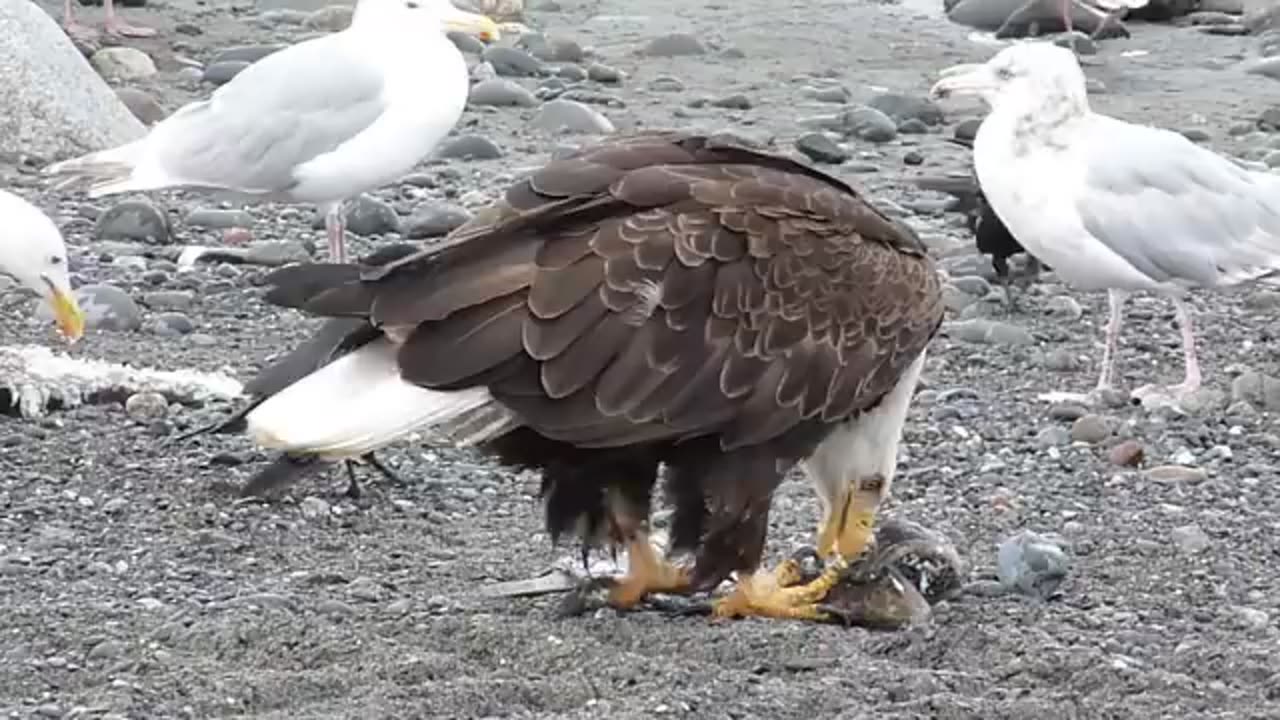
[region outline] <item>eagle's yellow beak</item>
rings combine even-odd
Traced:
[[[485,43],[491,43],[500,39],[500,32],[498,24],[487,16],[463,11],[453,7],[451,12],[445,16],[445,26],[448,31],[455,31],[475,36]]]
[[[85,327],[85,316],[73,293],[56,287],[50,284],[50,291],[47,297],[53,311],[56,324],[59,330],[69,343],[75,343],[83,336]]]

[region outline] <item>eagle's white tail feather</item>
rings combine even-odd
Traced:
[[[381,448],[417,430],[432,436],[432,428],[446,429],[457,420],[471,416],[487,405],[497,405],[485,388],[445,392],[433,391],[410,384],[401,379],[396,361],[397,346],[385,339],[376,341],[338,359],[290,386],[262,403],[247,415],[248,432],[255,442],[267,448],[313,454],[328,459],[354,457]]]

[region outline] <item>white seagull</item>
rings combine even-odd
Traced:
[[[0,217],[4,217],[4,232],[0,239],[0,274],[10,275],[22,286],[40,296],[51,308],[58,328],[66,339],[73,343],[81,338],[84,332],[85,318],[71,287],[64,239],[52,220],[40,210],[15,194],[0,189]]]
[[[1280,270],[1280,176],[1251,170],[1197,145],[1180,134],[1097,114],[1089,108],[1084,74],[1073,52],[1046,42],[1028,42],[1006,47],[985,63],[961,65],[944,70],[930,93],[936,97],[976,94],[992,108],[974,140],[974,161],[980,187],[997,215],[1030,253],[1053,268],[1060,278],[1083,290],[1109,290],[1110,314],[1098,390],[1110,389],[1124,299],[1132,291],[1156,291],[1172,297],[1181,327],[1186,376],[1178,386],[1147,385],[1134,391],[1134,397],[1177,404],[1202,386],[1190,313],[1183,296],[1189,288],[1215,288],[1253,280]]]
[[[88,180],[90,197],[133,191],[186,187],[227,192],[257,200],[314,203],[325,213],[331,261],[345,263],[343,201],[357,194],[398,180],[434,149],[460,119],[469,95],[466,61],[446,33],[452,29],[492,40],[498,36],[498,26],[488,17],[458,10],[447,0],[359,0],[348,30],[303,42],[265,57],[245,69],[205,101],[188,104],[157,125],[141,140],[48,166],[46,173],[70,178],[63,185]]]

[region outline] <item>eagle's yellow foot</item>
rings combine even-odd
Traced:
[[[628,544],[628,570],[626,575],[613,581],[609,589],[607,601],[610,606],[620,609],[631,609],[644,600],[647,595],[658,592],[687,592],[690,585],[689,570],[671,564],[659,556],[645,533],[641,533]]]
[[[830,509],[819,531],[816,548],[821,558],[837,556],[852,564],[874,546],[874,526],[884,484],[884,479],[877,475],[851,484],[845,492],[843,499]]]
[[[779,584],[781,572],[749,575],[741,579],[734,591],[728,596],[712,603],[712,615],[722,618],[757,617],[821,621],[830,620],[829,614],[819,609],[821,603],[840,580],[846,565],[838,560],[830,565],[819,577],[804,585],[783,586]],[[797,563],[793,568],[798,576],[799,568]]]

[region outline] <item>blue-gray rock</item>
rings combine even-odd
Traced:
[[[560,80],[571,82],[580,82],[588,79],[589,76],[587,70],[578,65],[570,64],[564,64],[559,67],[555,77]],[[563,90],[563,83],[557,83],[562,87],[559,89]],[[549,83],[545,83],[542,87],[546,87]]]
[[[1023,529],[999,544],[997,552],[997,577],[1005,590],[1040,599],[1048,599],[1057,594],[1058,589],[1070,570],[1070,561],[1067,555],[1057,543],[1032,531]]]
[[[550,74],[544,63],[523,50],[517,48],[501,46],[493,46],[486,49],[481,56],[482,60],[489,63],[499,76],[512,77],[530,77]]]
[[[593,63],[588,66],[586,71],[589,79],[593,81],[605,84],[619,84],[624,78],[624,74],[616,68],[600,63]]]
[[[171,229],[167,215],[150,202],[143,200],[126,200],[115,205],[97,218],[94,230],[94,237],[98,240],[120,240],[138,242],[156,245],[166,245],[171,243]]]
[[[478,135],[464,135],[447,141],[437,152],[437,156],[442,159],[485,160],[497,159],[503,157],[503,151],[491,140],[486,137]]]
[[[285,45],[273,44],[275,45],[255,45],[235,46],[224,49],[217,53],[210,59],[209,64],[213,64],[221,62],[238,62],[253,63],[286,47]]]
[[[124,87],[116,89],[117,96],[137,119],[144,124],[150,126],[164,119],[168,115],[157,100],[148,92],[134,88]]]
[[[189,227],[218,229],[245,228],[251,227],[254,223],[253,216],[243,210],[235,210],[211,208],[198,208],[189,212],[184,221]]]
[[[680,92],[685,90],[685,84],[677,78],[668,76],[661,76],[651,81],[648,85],[648,89],[658,92]]]
[[[796,146],[799,151],[812,160],[816,162],[831,164],[840,164],[849,158],[849,153],[824,134],[815,132],[803,135],[796,140]]]
[[[930,99],[918,96],[895,93],[881,93],[871,98],[867,105],[880,111],[898,123],[913,119],[918,120],[930,126],[935,126],[943,122],[943,113],[940,107]]]
[[[889,142],[897,136],[896,122],[879,110],[866,106],[857,106],[842,114],[841,121],[846,133],[856,138],[870,142],[880,143]]]
[[[644,49],[644,54],[655,57],[672,57],[702,55],[706,53],[706,48],[696,36],[686,33],[674,33],[654,38],[647,43]]]
[[[87,329],[93,329],[115,331],[134,331],[142,326],[142,311],[139,305],[124,291],[114,286],[106,284],[93,284],[79,287],[75,292],[78,301],[85,314],[85,325]],[[43,303],[36,316],[43,321],[52,321],[52,311]]]
[[[487,47],[484,42],[472,35],[458,31],[451,31],[446,34],[458,50],[464,53],[479,55],[483,53]]]
[[[535,57],[545,62],[566,63],[582,63],[585,59],[585,51],[576,41],[560,39],[550,40],[543,35],[536,33],[530,33],[521,36],[517,42],[516,46],[527,51]]]
[[[711,100],[711,105],[715,107],[730,109],[745,110],[749,109],[753,106],[750,100],[744,93],[734,93]]]
[[[469,99],[470,104],[478,106],[513,106],[532,107],[538,104],[537,98],[528,90],[510,80],[499,78],[495,78],[478,82],[471,89]]]
[[[230,81],[252,63],[245,61],[223,61],[209,64],[205,68],[201,76],[202,81],[215,85],[222,85]]]
[[[373,196],[363,194],[348,203],[345,209],[346,229],[355,235],[364,237],[399,232],[399,217],[391,205]],[[323,228],[323,219],[321,215],[321,225]]]
[[[194,303],[194,292],[182,290],[164,290],[147,293],[142,297],[141,304],[153,310],[188,310]]]
[[[582,103],[565,99],[556,99],[544,104],[533,121],[534,126],[545,131],[596,134],[612,133],[615,129],[613,123],[601,113]]]
[[[424,239],[444,236],[471,219],[471,214],[463,208],[451,204],[430,203],[418,207],[403,224],[403,232],[409,239]]]
[[[186,315],[176,312],[164,312],[156,315],[146,322],[145,329],[154,334],[162,336],[177,336],[191,334],[195,328],[193,321]]]
[[[113,91],[88,64],[54,19],[37,3],[10,0],[0,4],[0,67],[4,68],[4,81],[0,86],[0,156],[59,159],[130,142],[144,135],[145,129]]]

